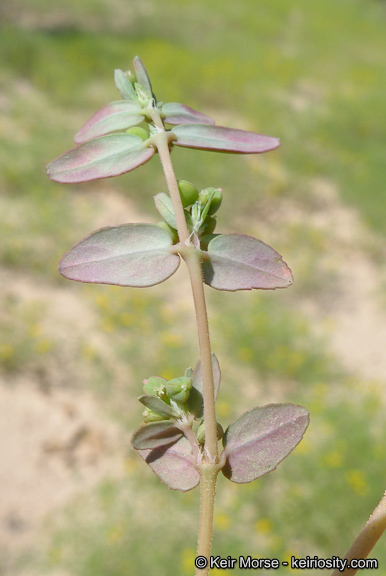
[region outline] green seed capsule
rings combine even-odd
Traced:
[[[217,223],[216,219],[211,216],[207,216],[199,231],[199,236],[203,236],[205,235],[212,234],[214,231]]]
[[[207,203],[212,194],[215,192],[216,188],[212,187],[208,187],[208,188],[201,190],[199,194],[199,201],[203,208],[204,207]]]
[[[221,189],[216,189],[213,194],[212,198],[208,212],[208,215],[212,215],[217,212],[221,205],[223,197],[223,193]]]
[[[176,402],[180,403],[184,403],[189,399],[190,391],[192,386],[192,382],[191,378],[185,377],[179,377],[171,380],[165,384],[165,388],[167,393],[170,398]]]
[[[205,442],[205,426],[204,421],[201,421],[201,422],[197,430],[196,437],[198,442],[203,445]]]
[[[205,425],[204,421],[201,421],[197,431],[196,436],[198,442],[203,445],[205,442]],[[221,425],[222,424],[216,423],[217,429],[217,440],[221,440],[222,439],[224,435],[224,431]]]
[[[142,413],[143,418],[145,423],[156,422],[166,420],[167,418],[156,413],[149,409],[145,409]]]
[[[143,128],[138,126],[134,126],[126,130],[126,134],[131,134],[139,137],[144,141],[148,140],[149,138],[149,133]]]
[[[207,207],[207,214],[210,215],[214,214],[219,208],[221,204],[223,196],[222,190],[219,188],[217,189],[213,187],[208,187],[200,192],[199,197],[199,201],[203,208]],[[209,203],[209,206],[206,205]]]
[[[157,396],[162,398],[161,394],[165,395],[163,391],[168,380],[157,376],[155,376],[143,381],[143,389],[144,393],[153,396]]]
[[[220,440],[222,439],[224,435],[224,431],[222,426],[221,424],[217,422],[216,424],[217,430],[217,439]]]
[[[180,193],[183,206],[185,208],[192,205],[198,200],[199,194],[198,189],[191,183],[187,181],[183,180],[178,180],[178,186]]]

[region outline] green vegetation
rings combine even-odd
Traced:
[[[264,159],[263,163],[283,166],[289,181],[278,190],[273,181],[265,183],[265,191],[291,195],[295,189],[307,203],[311,178],[326,178],[335,181],[344,200],[359,208],[370,225],[383,233],[386,210],[383,198],[383,159],[385,155],[385,137],[380,120],[384,110],[385,37],[384,32],[385,9],[382,2],[360,0],[318,1],[310,5],[304,0],[293,3],[262,1],[252,15],[248,2],[241,2],[235,15],[232,1],[188,4],[152,2],[143,14],[135,4],[126,14],[126,2],[117,3],[118,18],[105,2],[93,0],[76,9],[73,2],[39,2],[32,11],[28,2],[19,1],[5,14],[0,39],[1,87],[6,96],[2,112],[6,119],[2,131],[2,162],[6,168],[1,187],[10,191],[16,187],[26,193],[28,182],[49,190],[52,185],[43,178],[42,165],[67,147],[74,130],[101,104],[119,97],[112,84],[112,68],[129,66],[130,54],[139,53],[148,67],[158,92],[168,101],[189,101],[192,105],[224,117],[235,115],[234,126],[241,120],[251,129],[280,136],[283,144],[279,155]],[[229,158],[229,162],[220,167],[229,189],[241,179],[240,202],[251,202],[257,193],[246,165]],[[130,175],[131,193],[137,189],[138,201],[149,207],[149,194],[143,194],[159,171],[153,165],[151,171]],[[218,154],[206,155],[196,152],[201,167],[202,185],[207,185],[219,173],[221,160]],[[176,149],[174,161],[188,179],[193,173],[191,155]],[[18,26],[18,15],[25,13],[36,16],[32,21],[43,22],[39,29]],[[126,176],[116,185],[124,191],[128,181]],[[173,81],[168,87],[163,79],[173,72]],[[258,170],[259,158],[251,163]]]

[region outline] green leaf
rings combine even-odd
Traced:
[[[59,272],[68,279],[84,282],[139,287],[148,287],[162,282],[168,278],[177,270],[180,260],[179,256],[171,253],[170,248],[172,241],[168,233],[156,226],[148,224],[126,224],[120,226],[103,228],[91,234],[67,252],[60,261]]]
[[[171,421],[164,421],[162,422],[156,422],[147,424],[142,426],[135,431],[131,439],[132,447],[137,450],[151,449],[170,444],[175,442],[184,435],[182,431],[175,427]]]
[[[204,410],[203,399],[203,379],[201,362],[199,359],[194,369],[192,376],[192,385],[187,403],[187,408],[190,413],[194,414],[195,418],[199,419],[203,417]],[[212,369],[215,397],[215,401],[218,395],[221,381],[221,372],[218,360],[214,353],[212,353]]]
[[[158,448],[146,450],[138,450],[137,452],[150,467],[153,471],[169,488],[186,492],[196,487],[200,480],[200,475],[193,463],[193,457],[191,445],[185,437],[181,437],[176,443]]]
[[[272,150],[276,148],[280,145],[280,141],[276,138],[257,134],[252,132],[217,126],[211,126],[200,124],[186,124],[173,128],[173,133],[178,139],[173,143],[178,146],[234,153],[260,153]]]
[[[149,395],[141,395],[138,399],[141,403],[151,410],[155,412],[161,416],[163,416],[167,419],[172,418],[178,418],[182,416],[175,410],[158,397]]]
[[[114,70],[114,79],[116,86],[120,93],[123,99],[128,100],[137,101],[137,96],[135,92],[132,84],[126,73],[119,69]]]
[[[217,235],[209,242],[208,251],[204,255],[203,270],[205,283],[216,289],[229,291],[259,289],[267,289],[286,288],[294,282],[291,271],[287,264],[283,261],[279,253],[263,242],[250,236],[238,234],[231,235]]]
[[[301,440],[309,423],[309,413],[304,407],[292,404],[271,404],[253,409],[244,414],[228,427],[223,438],[225,464],[222,470],[225,477],[236,483],[247,483],[274,470],[281,461],[286,458]]]
[[[166,193],[161,192],[154,196],[154,200],[156,208],[162,217],[166,222],[170,226],[175,229],[177,229],[177,225],[173,207],[172,200]]]
[[[112,102],[104,106],[93,115],[78,132],[74,138],[75,144],[80,144],[117,130],[123,130],[140,123],[144,120],[144,116],[140,103],[126,100],[121,100]]]
[[[185,375],[184,373],[185,377],[186,377],[191,379],[193,374],[193,369],[190,367],[185,370]]]
[[[126,173],[147,162],[155,154],[155,149],[147,146],[138,136],[122,133],[124,134],[112,134],[95,139],[70,150],[52,162],[47,167],[47,172],[52,181],[65,183],[78,183],[116,176]]]
[[[185,105],[177,103],[167,103],[162,106],[161,111],[165,116],[163,121],[173,125],[192,124],[214,125],[215,122],[212,118]]]
[[[136,56],[133,61],[133,65],[134,69],[138,82],[141,86],[144,91],[149,98],[152,98],[152,88],[150,80],[145,67],[142,62],[140,58]]]

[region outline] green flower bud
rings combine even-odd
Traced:
[[[168,419],[164,416],[161,416],[158,414],[149,409],[145,409],[142,413],[143,418],[145,423],[162,421]]]
[[[179,239],[178,236],[178,232],[168,224],[163,221],[161,221],[156,224],[157,228],[158,227],[165,230],[171,236],[173,243],[173,244],[177,243]]]
[[[179,377],[171,380],[165,384],[165,388],[168,395],[173,401],[180,403],[184,403],[189,399],[190,391],[192,386],[192,382],[191,378],[185,377]]]
[[[194,185],[187,181],[183,180],[178,180],[178,186],[180,193],[183,207],[185,208],[192,205],[198,200],[199,194],[198,189]]]
[[[212,234],[214,231],[217,223],[216,219],[211,216],[207,216],[199,231],[199,236],[203,236],[205,235]]]
[[[128,128],[126,131],[127,134],[131,134],[139,137],[144,141],[148,140],[149,138],[149,134],[144,128],[137,126],[133,126],[135,127]]]
[[[205,424],[202,420],[197,430],[196,437],[198,442],[203,445],[205,442]],[[222,424],[216,423],[217,429],[217,440],[221,440],[222,439],[224,435],[224,431],[221,425]]]

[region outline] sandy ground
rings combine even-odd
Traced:
[[[303,304],[305,311],[314,317],[316,326],[322,325],[327,332],[332,352],[336,355],[347,372],[365,380],[379,380],[386,383],[386,305],[384,288],[385,284],[385,247],[382,239],[375,237],[366,227],[355,209],[342,205],[338,199],[338,192],[330,182],[316,180],[314,184],[314,192],[323,199],[323,205],[313,214],[309,216],[309,223],[330,240],[331,249],[327,255],[329,269],[334,271],[336,278],[332,289],[327,289],[326,294],[314,300],[306,299]]]
[[[118,429],[105,418],[89,393],[59,390],[44,393],[39,386],[29,380],[13,381],[11,387],[3,379],[0,384],[0,404],[1,408],[0,427],[1,446],[0,493],[0,542],[2,548],[23,546],[30,543],[41,520],[48,512],[66,503],[74,494],[89,487],[99,479],[108,474],[114,475],[122,473],[124,450]]]

